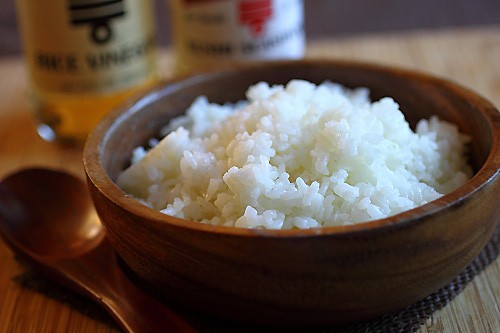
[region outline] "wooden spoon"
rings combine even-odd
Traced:
[[[158,301],[144,293],[128,279],[118,265],[116,255],[105,237],[105,232],[91,202],[86,186],[78,179],[66,173],[42,169],[27,169],[11,175],[0,183],[0,233],[17,253],[34,264],[57,281],[96,300],[111,314],[126,332],[196,332],[187,322]]]

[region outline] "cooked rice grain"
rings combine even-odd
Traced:
[[[364,88],[351,90],[330,82],[318,85],[302,80],[292,80],[286,86],[258,83],[247,90],[247,101],[231,105],[212,104],[204,97],[197,98],[183,117],[174,118],[165,129],[166,136],[148,151],[139,147],[134,153],[131,166],[118,177],[118,185],[143,203],[166,214],[204,223],[249,228],[290,229],[353,224],[390,216],[432,201],[462,185],[471,177],[472,172],[466,161],[466,145],[468,138],[459,132],[456,126],[433,117],[429,120],[421,120],[413,132],[396,102],[389,97],[370,103],[368,90]]]

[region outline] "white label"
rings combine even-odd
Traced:
[[[304,13],[303,0],[176,0],[172,4],[174,25],[174,40],[180,60],[188,64],[197,64],[208,63],[225,59],[247,60],[289,58],[301,58],[305,50]]]

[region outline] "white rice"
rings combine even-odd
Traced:
[[[159,142],[153,140],[151,149],[138,148],[134,153],[131,166],[120,175],[117,185],[146,205],[169,215],[210,224],[248,228],[291,229],[353,224],[390,216],[432,201],[464,184],[472,174],[465,157],[465,149],[468,138],[459,132],[456,126],[434,118],[419,121],[414,134],[396,102],[389,97],[370,103],[368,90],[363,88],[349,90],[337,84],[326,82],[318,86],[304,80],[292,80],[285,86],[270,86],[262,81],[247,90],[247,101],[233,105],[210,104],[205,97],[197,98],[184,116],[172,120],[165,130],[166,136]]]

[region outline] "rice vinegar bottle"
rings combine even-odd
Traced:
[[[303,58],[305,51],[304,8],[303,0],[169,0],[172,20],[172,28],[174,48],[176,56],[177,72],[181,74],[219,67],[232,63],[276,59],[292,59]]]
[[[30,92],[36,117],[38,121],[38,134],[47,141],[57,140],[83,143],[87,135],[104,115],[125,99],[157,81],[157,60],[153,13],[151,0],[52,0],[48,1],[32,0],[16,0],[19,24],[22,36]]]

